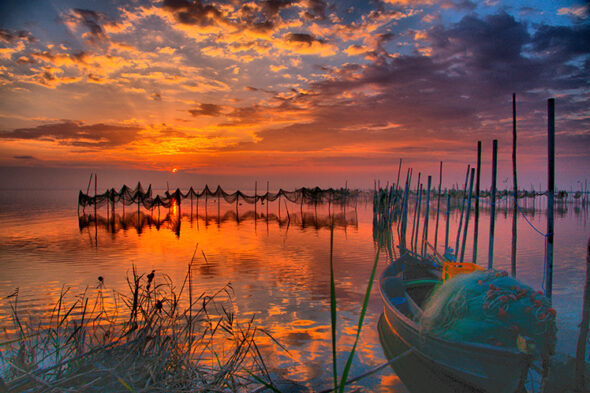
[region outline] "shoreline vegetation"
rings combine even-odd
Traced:
[[[67,289],[63,289],[48,321],[40,322],[29,316],[27,321],[18,309],[18,291],[4,299],[11,306],[15,329],[11,332],[5,332],[0,342],[0,367],[4,379],[0,378],[0,392],[32,391],[45,392],[61,391],[110,392],[174,392],[199,391],[248,392],[275,389],[256,342],[262,334],[277,342],[267,333],[255,325],[254,317],[241,323],[233,310],[233,291],[230,283],[213,294],[194,294],[192,290],[191,260],[181,287],[177,288],[168,276],[154,272],[139,275],[134,268],[127,278],[129,292],[125,294],[108,290],[99,276],[99,284],[91,298],[87,291],[74,297]]]

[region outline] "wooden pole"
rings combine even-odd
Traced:
[[[414,243],[414,239],[416,227],[417,214],[418,204],[418,198],[420,183],[421,176],[421,172],[419,172],[416,193],[414,214],[412,227],[412,231],[410,243],[410,247],[411,249]]]
[[[95,180],[94,184],[95,188],[94,209],[95,232],[95,247],[99,246],[97,244],[97,175],[95,172]]]
[[[401,239],[400,240],[400,245],[402,249],[406,249],[406,245],[407,237],[406,239],[407,225],[408,206],[409,190],[411,177],[410,175],[411,171],[410,167],[407,174],[404,193],[404,197],[402,203],[402,214],[400,235]]]
[[[239,210],[238,206],[239,202],[239,190],[237,190],[236,193],[236,218],[238,225],[239,223]]]
[[[469,220],[470,216],[473,185],[474,180],[475,168],[472,168],[470,178],[468,198],[467,205],[467,210],[465,216],[465,225],[464,229],[462,245],[461,247],[460,262],[463,262],[467,238]]]
[[[555,182],[555,99],[551,97],[548,101],[548,201],[547,224],[547,256],[546,285],[545,294],[550,300],[552,296],[553,259],[554,235],[554,204]]]
[[[459,258],[460,236],[463,223],[463,219],[465,206],[465,202],[467,198],[467,191],[469,176],[470,169],[470,165],[468,165],[466,175],[461,206],[461,212],[459,225],[457,233],[455,252],[455,260],[458,262]]]
[[[266,218],[268,222],[269,201],[269,181],[267,181],[267,185],[266,198],[265,202],[266,204]]]
[[[95,190],[94,199],[94,214],[95,220],[96,222],[97,208],[97,175],[96,172],[94,176],[95,180],[94,185]]]
[[[481,160],[482,142],[478,140],[477,155],[477,159],[476,182],[476,198],[475,202],[474,223],[474,230],[473,253],[473,263],[477,263],[478,237],[479,219],[480,185],[481,164]]]
[[[304,192],[305,188],[303,186],[301,189],[301,198],[300,209],[300,213],[302,221],[303,221],[303,210],[304,196]]]
[[[495,223],[496,201],[496,189],[497,167],[497,157],[498,141],[493,139],[492,167],[492,174],[491,197],[491,203],[490,226],[489,242],[488,265],[488,269],[491,269],[493,266],[493,255],[494,237]]]
[[[400,186],[399,188],[400,174],[402,166],[402,158],[400,158],[398,170],[396,186],[396,190],[401,190]]]
[[[255,217],[255,221],[256,223],[257,209],[256,203],[257,201],[257,181],[255,181],[255,185],[254,200],[254,207]]]
[[[423,189],[422,183],[420,183],[419,186],[417,206],[416,230],[416,232],[414,242],[414,252],[419,253],[418,247],[419,225],[419,220],[421,212],[422,193]]]
[[[432,176],[428,175],[427,191],[427,195],[425,215],[425,219],[423,231],[422,242],[421,246],[422,250],[422,254],[424,258],[426,255],[426,243],[428,239],[428,234],[429,212],[430,198],[431,184]]]
[[[516,159],[517,149],[516,115],[516,98],[514,92],[513,95],[513,133],[513,148],[512,153],[513,175],[513,191],[514,195],[513,204],[512,237],[511,258],[511,273],[514,278],[516,275],[516,264],[517,242],[517,235],[518,199],[517,167]]]
[[[440,202],[441,195],[442,175],[443,166],[443,162],[441,160],[440,165],[439,185],[438,187],[437,208],[436,219],[435,230],[434,249],[436,253],[437,247],[438,232],[439,224]]]
[[[583,301],[582,320],[580,326],[580,331],[577,343],[575,370],[575,386],[576,392],[585,392],[585,375],[586,361],[585,363],[586,355],[586,344],[588,335],[590,315],[590,239],[588,240],[587,251],[586,280],[585,284]]]
[[[447,248],[448,250],[449,232],[449,228],[450,214],[451,204],[450,202],[451,196],[447,189],[447,203],[446,220],[445,241],[445,246],[443,254],[446,254]]]

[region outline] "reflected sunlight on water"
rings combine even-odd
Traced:
[[[338,306],[338,347],[347,351],[352,346],[359,312],[376,249],[373,241],[371,204],[362,201],[347,207],[305,206],[282,204],[280,212],[276,203],[259,206],[255,214],[252,205],[229,205],[211,199],[206,207],[201,203],[198,212],[187,203],[158,211],[138,211],[129,206],[124,213],[118,205],[115,216],[107,216],[106,209],[99,210],[95,226],[94,216],[76,215],[76,193],[71,191],[53,191],[46,199],[19,192],[2,191],[0,195],[0,264],[3,273],[0,279],[0,328],[13,328],[6,296],[19,289],[19,309],[31,318],[42,319],[57,301],[64,285],[71,287],[71,296],[86,290],[95,291],[101,275],[108,290],[128,292],[126,276],[134,265],[139,273],[156,272],[156,277],[167,274],[179,287],[198,244],[192,268],[194,293],[212,293],[229,283],[233,289],[234,309],[244,322],[254,316],[258,326],[264,329],[288,349],[288,354],[266,336],[261,335],[259,343],[270,369],[286,378],[303,382],[316,389],[331,387],[330,291],[329,248],[330,243],[329,216],[335,217],[334,260]],[[569,206],[556,213],[554,304],[558,312],[558,350],[572,353],[581,316],[581,303],[585,262],[588,211]],[[355,376],[381,364],[385,361],[376,326],[383,306],[374,287],[351,376]],[[541,287],[543,270],[543,239],[519,219],[517,278],[536,288]],[[495,266],[510,271],[511,209],[499,207],[496,226]],[[390,368],[354,385],[367,391],[406,391]],[[484,209],[481,215],[478,262],[487,266],[489,211]],[[545,213],[529,206],[525,210],[531,223],[541,229],[545,228]],[[452,211],[450,234],[457,232],[459,212]],[[441,215],[437,244],[444,243],[444,216]],[[384,253],[379,260],[378,274],[389,263]],[[435,213],[431,211],[430,237],[433,241]],[[472,255],[472,235],[470,235],[465,255]],[[347,354],[339,354],[339,366],[343,367]]]

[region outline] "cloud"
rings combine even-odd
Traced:
[[[546,56],[555,57],[557,61],[562,62],[573,59],[578,56],[587,55],[590,51],[588,43],[588,37],[590,37],[590,25],[563,26],[554,26],[540,25],[532,38],[533,49],[541,56]]]
[[[215,104],[211,104],[201,103],[198,108],[189,110],[188,112],[193,116],[195,117],[200,116],[218,116],[222,114],[222,111],[223,107]]]
[[[290,42],[306,43],[307,45],[311,46],[314,42],[318,42],[322,44],[324,43],[324,41],[320,39],[318,39],[313,36],[309,34],[301,33],[288,33],[285,37],[286,40]]]
[[[269,17],[271,18],[277,15],[282,9],[290,7],[294,2],[293,0],[266,0],[262,2],[263,12]]]
[[[306,55],[318,55],[324,57],[334,55],[338,50],[336,46],[322,39],[317,38],[311,34],[303,33],[287,33],[283,39],[284,46],[282,48],[294,53]]]
[[[304,3],[306,3],[307,9],[304,13],[304,17],[308,20],[317,20],[322,21],[326,19],[326,13],[327,5],[326,1],[322,0],[308,0]]]
[[[136,139],[141,128],[133,126],[125,126],[101,124],[97,124],[87,125],[82,122],[70,121],[65,121],[61,123],[57,123],[41,125],[33,128],[21,128],[10,131],[0,131],[0,139],[17,140],[29,140],[50,141],[65,145],[84,147],[113,147],[123,145],[130,143]]]
[[[584,92],[590,84],[587,74],[590,67],[589,50],[583,39],[588,35],[586,26],[556,26],[536,25],[536,32],[529,33],[526,24],[502,12],[484,17],[469,15],[448,26],[439,25],[424,32],[420,38],[429,45],[430,57],[416,53],[391,57],[367,65],[351,64],[321,68],[328,76],[310,85],[311,94],[284,97],[286,105],[296,104],[303,108],[313,108],[306,120],[283,128],[265,129],[257,133],[258,141],[242,143],[230,148],[239,151],[298,151],[311,153],[321,151],[364,151],[368,154],[379,154],[387,149],[400,155],[420,157],[435,152],[465,151],[477,137],[507,139],[505,119],[511,111],[510,100],[512,92],[517,92],[519,113],[519,129],[524,140],[532,146],[543,142],[529,139],[538,132],[540,111],[547,96],[560,92],[559,107],[564,130],[587,129],[588,116],[581,116],[589,102]],[[313,36],[303,35],[297,40],[305,45],[314,41]],[[564,135],[562,142],[569,147],[572,143]],[[587,140],[587,133],[577,139]],[[573,58],[586,60],[572,63]]]
[[[0,41],[5,41],[3,42],[9,43],[18,40],[23,39],[29,42],[29,43],[33,43],[37,41],[37,40],[30,32],[22,30],[16,31],[11,30],[2,28],[0,28]]]
[[[82,37],[87,39],[91,43],[97,44],[108,40],[104,30],[101,24],[104,22],[108,21],[106,15],[92,10],[84,9],[74,8],[62,15],[62,20],[72,31],[81,26],[89,30]]]
[[[36,160],[38,159],[30,155],[16,155],[12,157],[15,159],[22,160]]]
[[[563,7],[559,9],[558,10],[558,15],[568,15],[577,18],[584,19],[588,18],[589,11],[590,9],[588,5],[579,5],[581,6]]]
[[[476,9],[477,8],[477,4],[469,0],[456,0],[452,1],[446,1],[441,4],[442,9],[447,9],[452,8],[464,11],[472,11]]]
[[[199,0],[192,1],[182,0],[164,0],[162,5],[164,9],[173,12],[175,17],[178,22],[189,25],[209,26],[214,24],[218,21],[223,19],[222,12],[213,5],[209,4],[205,5]]]

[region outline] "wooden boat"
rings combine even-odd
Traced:
[[[532,356],[511,348],[503,348],[485,344],[466,342],[453,342],[421,332],[419,322],[424,302],[436,285],[440,284],[440,273],[429,264],[407,252],[403,252],[402,256],[387,267],[380,279],[380,290],[384,305],[384,314],[389,328],[407,345],[414,348],[417,355],[428,362],[445,375],[480,391],[492,393],[513,393],[522,388],[532,361]]]

